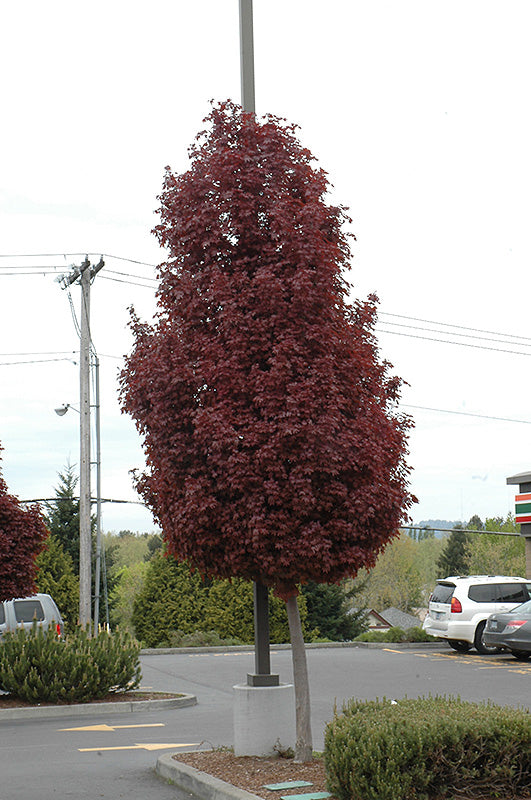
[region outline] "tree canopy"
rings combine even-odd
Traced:
[[[413,499],[408,491],[407,434],[411,421],[396,411],[401,382],[380,359],[374,333],[377,297],[347,305],[344,271],[349,268],[350,249],[343,227],[348,220],[344,208],[326,204],[327,177],[297,140],[295,127],[269,115],[261,120],[228,102],[213,107],[205,129],[190,149],[191,168],[179,176],[167,168],[155,232],[169,259],[159,267],[158,312],[153,326],[142,322],[133,313],[134,348],[121,375],[121,405],[134,419],[144,441],[148,469],[137,477],[137,488],[159,521],[171,554],[209,576],[221,578],[236,576],[270,586],[284,599],[297,594],[297,584],[309,581],[334,583],[374,563],[378,552],[394,536]]]
[[[48,533],[38,505],[34,504],[23,508],[16,497],[8,493],[7,485],[0,470],[0,601],[30,595],[35,591],[36,568],[35,559],[42,549]],[[3,449],[0,445],[0,454]]]

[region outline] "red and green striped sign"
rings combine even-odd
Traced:
[[[531,493],[525,493],[516,495],[515,502],[515,523],[520,524],[531,523]]]

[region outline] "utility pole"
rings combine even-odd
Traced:
[[[80,357],[80,501],[79,509],[80,521],[80,579],[79,621],[82,628],[89,628],[91,623],[91,500],[90,415],[91,411],[90,396],[90,372],[91,350],[90,319],[90,287],[95,276],[104,265],[102,257],[96,267],[92,268],[87,256],[80,267],[74,267],[72,274],[64,279],[63,288],[78,280],[81,290]]]
[[[95,415],[96,437],[96,479],[97,483],[96,496],[96,552],[95,575],[94,602],[94,632],[98,631],[99,620],[100,598],[101,572],[101,464],[100,409],[99,370],[99,358],[94,351],[95,387]]]
[[[91,616],[91,522],[90,429],[90,276],[90,263],[87,257],[81,266],[80,283],[81,288],[80,339],[80,502],[79,510],[80,514],[80,600],[79,613],[80,625],[84,628],[90,624]]]

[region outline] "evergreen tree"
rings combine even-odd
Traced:
[[[143,584],[134,601],[132,621],[136,635],[148,648],[168,644],[172,631],[178,631],[186,635],[201,631],[207,633],[213,630],[221,639],[238,639],[250,644],[254,639],[253,590],[251,583],[242,579],[203,581],[197,572],[192,573],[188,565],[158,551],[146,566],[143,575]],[[288,643],[290,636],[285,603],[279,598],[271,595],[269,609],[270,638],[273,643]],[[303,595],[299,604],[303,631],[308,634],[306,603]],[[128,583],[132,577],[129,570],[123,577]],[[124,592],[117,591],[116,596],[120,599],[127,590],[124,586]]]
[[[77,625],[79,601],[79,585],[74,570],[71,557],[64,549],[57,537],[50,534],[46,541],[45,548],[36,560],[38,572],[37,577],[37,588],[39,592],[48,593],[53,597],[61,613],[67,631],[72,631]]]
[[[76,499],[74,493],[78,482],[78,478],[75,473],[74,467],[68,464],[63,472],[59,474],[59,485],[55,490],[56,498],[55,502],[46,504],[46,520],[47,526],[52,534],[60,543],[65,551],[71,558],[75,574],[79,575],[79,499]]]
[[[468,574],[469,568],[469,551],[470,537],[456,526],[455,526],[448,538],[445,546],[437,562],[437,566],[440,572],[440,577],[444,577],[452,575],[464,575]]]
[[[145,560],[148,561],[160,550],[162,549],[163,543],[163,539],[161,534],[156,533],[148,535],[147,543],[148,547],[148,552],[145,557]]]
[[[132,620],[137,638],[149,647],[155,647],[168,641],[168,634],[173,630],[179,630],[186,634],[204,629],[204,609],[206,597],[206,587],[197,571],[192,573],[189,566],[159,552],[152,559],[147,566],[142,589],[135,599]]]
[[[215,631],[223,639],[237,638],[249,644],[254,642],[254,616],[253,587],[251,582],[238,578],[231,580],[227,579],[215,580],[208,586],[203,627],[206,631]],[[270,639],[271,643],[287,643],[291,640],[285,603],[270,592],[269,603],[269,617]],[[304,635],[308,632],[306,603],[303,595],[299,595],[299,610]]]
[[[307,619],[307,627],[319,638],[323,638],[335,641],[351,641],[366,628],[363,622],[364,614],[362,610],[349,609],[349,602],[359,589],[355,583],[349,592],[345,587],[345,583],[339,584],[321,584],[310,582],[302,588],[302,593],[306,600],[308,614]]]
[[[59,472],[59,485],[55,488],[56,500],[46,504],[47,511],[45,517],[46,524],[52,535],[61,545],[64,551],[70,557],[75,577],[79,579],[79,500],[75,495],[78,479],[73,465],[67,464],[63,472]],[[110,597],[117,579],[114,567],[115,547],[111,544],[108,548],[102,540],[101,561],[100,609],[99,622],[103,626],[106,622],[105,590]],[[92,598],[95,594],[95,573],[96,531],[96,519],[94,514],[91,518],[92,552]]]

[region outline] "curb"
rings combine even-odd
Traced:
[[[447,641],[436,641],[434,642],[421,642],[417,643],[411,642],[394,643],[380,642],[340,642],[318,643],[305,643],[305,650],[318,649],[356,648],[369,649],[383,649],[387,648],[398,649],[448,649]],[[229,646],[176,647],[172,648],[145,648],[140,651],[140,655],[159,655],[238,652],[247,653],[254,655],[254,644],[249,645]],[[291,644],[270,644],[271,652],[291,649]]]
[[[24,719],[45,719],[72,716],[83,716],[122,713],[130,713],[140,711],[149,711],[166,710],[197,705],[197,699],[196,695],[184,694],[180,697],[172,699],[148,700],[137,700],[117,702],[89,703],[65,705],[35,706],[0,710],[0,722]]]
[[[173,759],[171,755],[167,754],[158,757],[156,765],[156,773],[161,777],[169,781],[178,788],[184,791],[198,800],[261,800],[258,796],[234,786],[218,778],[214,777],[195,768]]]

